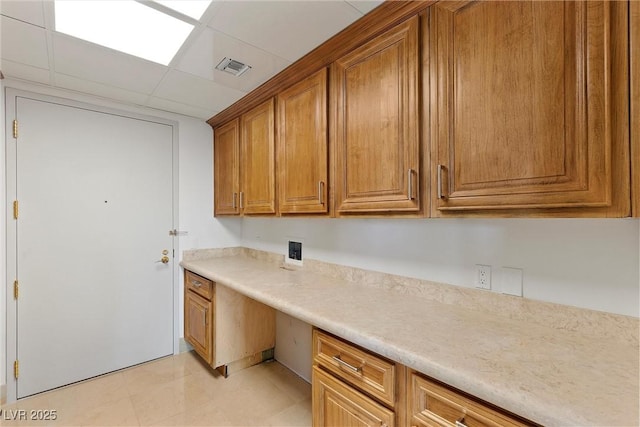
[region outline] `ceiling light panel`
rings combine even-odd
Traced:
[[[201,18],[203,14],[211,3],[211,0],[155,0],[155,2],[161,4],[165,6],[197,20]]]
[[[55,27],[56,31],[89,41],[110,48],[167,66],[194,27],[192,25],[137,2],[131,0],[125,1],[96,0],[89,1],[55,0]]]

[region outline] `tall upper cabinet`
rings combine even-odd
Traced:
[[[631,1],[630,6],[630,49],[631,73],[630,78],[631,86],[630,90],[631,96],[631,124],[632,184],[633,190],[632,192],[633,216],[640,217],[640,2],[636,1]]]
[[[328,162],[327,111],[327,69],[323,69],[280,93],[277,98],[278,110],[278,127],[277,156],[279,209],[281,214],[306,213],[328,213]]]
[[[275,157],[274,100],[270,99],[241,116],[240,123],[241,153],[242,169],[241,173],[242,181],[242,189],[240,195],[240,206],[244,214],[272,214],[276,212],[275,187]]]
[[[371,212],[410,212],[420,210],[419,185],[420,181],[419,94],[419,18],[415,16],[352,51],[333,63],[331,68],[332,148],[334,204],[336,214]]]
[[[249,214],[275,214],[275,145],[274,122],[274,101],[271,99],[214,130],[214,212],[215,216]]]
[[[628,117],[627,3],[595,1],[580,2],[494,1],[484,2],[442,1],[431,7],[431,73],[432,109],[431,136],[432,216],[442,216],[460,211],[526,208],[563,208],[568,215],[587,216],[628,216],[630,212]]]

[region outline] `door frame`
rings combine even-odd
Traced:
[[[6,257],[6,294],[5,298],[6,328],[5,342],[6,356],[5,362],[6,398],[7,404],[17,401],[17,382],[13,373],[13,365],[17,355],[17,303],[13,296],[13,285],[17,272],[17,232],[13,216],[13,202],[16,198],[17,186],[17,156],[15,139],[13,137],[13,121],[17,114],[17,105],[16,98],[21,97],[76,108],[171,126],[172,134],[172,228],[177,230],[178,218],[178,179],[179,175],[178,166],[179,141],[178,122],[173,120],[106,107],[55,96],[46,95],[10,87],[5,87],[4,101],[5,105],[5,187],[6,199],[5,203]],[[180,336],[178,316],[179,310],[179,239],[173,235],[172,289],[173,297],[173,354],[179,354],[179,342]]]

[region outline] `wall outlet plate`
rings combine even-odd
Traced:
[[[476,287],[482,289],[491,290],[491,266],[487,265],[481,265],[477,264],[476,267]]]

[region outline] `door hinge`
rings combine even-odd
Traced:
[[[17,200],[16,199],[13,203],[13,216],[17,221],[19,214],[19,204]]]
[[[14,375],[15,379],[18,379],[19,375],[19,361],[17,360],[15,361],[14,362]]]
[[[13,122],[13,138],[16,139],[18,138],[18,123],[17,119],[14,119]]]
[[[19,296],[19,284],[18,280],[15,280],[14,283],[14,299],[16,299],[17,300]]]

